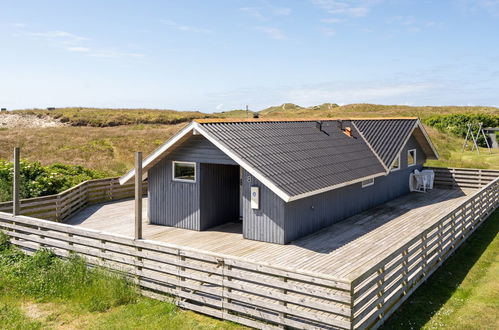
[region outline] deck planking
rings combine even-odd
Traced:
[[[471,189],[453,190],[435,189],[425,194],[411,193],[354,216],[286,245],[280,245],[249,240],[242,238],[242,223],[229,223],[201,232],[184,229],[147,224],[147,217],[144,216],[143,233],[144,238],[218,254],[236,257],[259,263],[290,268],[301,271],[310,271],[351,280],[358,274],[372,267],[381,256],[385,256],[402,246],[451,211],[469,197],[475,190]],[[126,236],[133,236],[134,210],[134,200],[125,200],[115,202],[93,205],[86,208],[69,219],[66,223],[78,226]],[[147,198],[143,199],[143,210],[145,216],[147,212]]]

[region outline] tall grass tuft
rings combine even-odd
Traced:
[[[114,307],[135,302],[139,295],[136,286],[123,276],[101,268],[89,268],[81,257],[74,255],[65,260],[58,257],[52,252],[48,250],[40,250],[32,256],[27,256],[16,248],[11,246],[5,234],[0,234],[0,290],[8,290],[13,293],[43,301],[59,299],[73,303],[85,310],[102,312]]]

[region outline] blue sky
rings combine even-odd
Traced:
[[[499,0],[412,1],[406,0],[332,0],[272,1],[268,0],[156,1],[2,1],[0,5],[0,106],[11,109],[54,106],[139,107],[197,110],[209,112],[248,107],[256,110],[269,106],[289,102],[305,106],[330,102],[342,104],[365,103],[422,105],[499,105]]]

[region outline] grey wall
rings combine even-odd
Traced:
[[[149,170],[148,179],[148,208],[149,206],[148,214],[150,223],[196,230],[201,230],[200,215],[200,206],[199,163],[197,163],[196,168],[197,179],[196,183],[172,181],[172,159],[165,158]]]
[[[424,153],[412,136],[401,153],[401,169],[393,172],[386,176],[375,178],[374,185],[362,188],[361,183],[351,185],[288,203],[284,203],[280,198],[271,191],[265,188],[261,190],[260,199],[260,210],[251,210],[249,203],[249,185],[244,185],[244,210],[243,231],[244,237],[262,241],[284,244],[303,236],[307,235],[327,226],[409,192],[408,182],[410,173],[416,168],[421,169],[425,160]],[[407,153],[409,149],[417,149],[417,166],[407,167]],[[264,187],[256,179],[252,177],[252,184]]]
[[[206,228],[206,224],[202,224],[201,214],[200,183],[203,179],[200,163],[219,164],[227,164],[236,165],[236,163],[205,138],[200,135],[194,135],[175,149],[175,150],[149,170],[148,177],[149,208],[148,213],[149,219],[151,223],[196,230],[201,230]],[[197,176],[196,183],[172,181],[172,161],[187,161],[196,162],[196,172]]]
[[[243,237],[250,239],[268,242],[279,243],[284,244],[284,206],[285,202],[278,196],[252,176],[247,171],[243,170],[243,201],[242,205],[243,209]],[[257,210],[251,209],[250,194],[250,186],[256,186],[260,187],[260,208]]]
[[[202,135],[193,135],[186,141],[176,148],[173,152],[168,155],[166,159],[181,161],[186,161],[208,163],[216,164],[239,165],[230,158]]]
[[[239,218],[239,199],[240,195],[239,188],[239,166],[230,165],[208,164],[201,163],[200,167],[201,169],[200,176],[201,180],[200,203],[200,230],[202,230],[229,222],[237,221]]]

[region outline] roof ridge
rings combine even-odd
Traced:
[[[364,120],[418,120],[419,117],[366,117],[351,118],[340,117],[336,118],[241,118],[214,118],[194,119],[193,121],[200,124],[221,123],[242,123],[265,122],[301,122],[324,121],[334,121],[343,120],[347,121]]]

